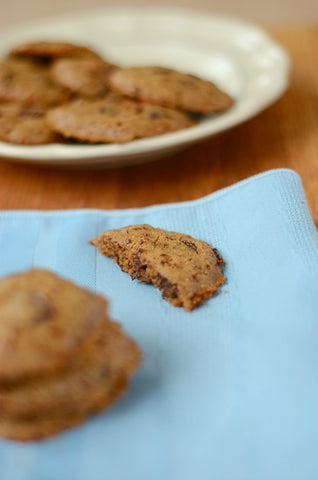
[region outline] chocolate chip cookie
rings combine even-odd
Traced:
[[[0,104],[0,140],[14,144],[33,145],[47,144],[61,141],[61,137],[51,130],[51,129],[46,122],[44,111],[40,108],[15,104]]]
[[[127,378],[118,376],[113,378],[105,384],[103,392],[98,398],[85,403],[82,407],[81,411],[77,411],[73,412],[71,404],[66,412],[54,412],[47,416],[37,415],[31,418],[20,418],[0,417],[0,435],[6,438],[19,441],[24,441],[37,440],[54,435],[62,431],[75,426],[83,422],[88,415],[96,413],[107,407],[124,391],[127,386]]]
[[[172,69],[155,66],[145,66],[143,67],[130,67],[116,70],[110,74],[109,82],[112,89],[124,95],[140,100],[158,105],[204,114],[223,111],[231,107],[233,100],[228,94],[221,90],[212,82],[187,74]]]
[[[71,282],[45,270],[35,269],[24,273],[10,276],[0,280],[0,384],[16,381],[26,376],[50,373],[62,368],[77,351],[84,345],[86,340],[103,324],[106,315],[107,303],[104,298],[79,287]]]
[[[180,233],[167,231],[147,225],[134,225],[115,230],[107,230],[91,241],[102,254],[112,258],[118,263],[122,270],[130,274],[133,279],[137,279],[142,282],[150,282],[162,292],[162,297],[170,302],[175,306],[182,306],[188,311],[199,305],[206,299],[216,293],[220,285],[224,283],[225,278],[222,272],[224,261],[219,254],[216,249],[202,240],[197,240],[188,235]]]
[[[140,362],[140,351],[134,342],[123,332],[118,324],[107,320],[104,324],[86,344],[79,354],[73,356],[65,370],[49,375],[40,375],[33,377],[28,376],[18,382],[0,386],[0,418],[10,417],[11,420],[26,419],[41,416],[47,416],[56,412],[69,412],[75,414],[82,413],[99,402],[103,402],[113,384],[116,384],[118,377],[121,384],[127,384],[129,376]]]
[[[190,127],[194,122],[184,113],[171,109],[139,102],[122,97],[114,93],[110,93],[100,100],[84,100],[76,101],[49,111],[46,118],[49,125],[52,129],[66,137],[92,143],[107,142],[123,143],[138,138],[147,137],[175,131],[184,128]]]
[[[65,103],[70,97],[70,92],[60,85],[56,84],[51,78],[46,68],[35,62],[24,59],[8,58],[0,62],[0,101],[11,102],[23,104],[33,105],[40,108]]]
[[[50,69],[50,73],[55,82],[60,84],[79,96],[90,97],[100,97],[104,96],[108,89],[108,78],[110,73],[115,67],[115,66],[98,58],[86,56],[74,56],[76,57],[60,58],[54,61]]]
[[[63,42],[45,41],[39,41],[37,42],[29,42],[17,45],[10,50],[10,55],[22,57],[34,57],[42,59],[51,59],[61,57],[72,57],[80,55],[85,55],[89,56],[98,57],[98,54],[89,48],[83,46],[70,43]]]

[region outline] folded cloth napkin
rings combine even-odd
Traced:
[[[291,170],[274,170],[249,179],[196,201],[137,209],[110,211],[95,210],[0,212],[0,274],[4,275],[34,266],[46,267],[85,286],[105,294],[111,301],[111,313],[137,341],[144,353],[143,364],[125,395],[111,408],[76,428],[45,441],[23,444],[0,440],[0,480],[292,480],[318,480],[318,434],[318,236],[309,213],[299,177]],[[133,281],[113,261],[102,256],[87,242],[104,230],[139,223],[148,223],[156,227],[183,232],[204,240],[217,247],[226,262],[225,273],[227,281],[218,294],[190,313],[161,299],[160,292],[152,286]]]

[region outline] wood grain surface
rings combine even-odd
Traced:
[[[78,170],[52,169],[12,163],[0,160],[0,209],[56,209],[89,207],[107,209],[133,207],[187,200],[198,198],[247,177],[270,169],[284,167],[291,168],[298,172],[302,179],[313,218],[318,224],[318,26],[302,27],[272,29],[272,34],[291,54],[293,65],[290,87],[283,97],[268,109],[244,124],[183,152],[165,159],[141,165],[115,169],[95,170]]]

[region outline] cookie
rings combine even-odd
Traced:
[[[142,282],[150,282],[162,292],[162,297],[167,300],[175,306],[182,306],[188,311],[199,305],[206,299],[216,293],[219,285],[224,284],[225,278],[222,272],[224,261],[213,247],[202,240],[197,240],[188,235],[175,232],[169,232],[158,228],[154,228],[149,225],[134,225],[115,230],[107,230],[91,241],[102,254],[112,258],[118,263],[122,270],[130,274],[133,279],[137,279]]]
[[[132,98],[158,105],[204,114],[227,110],[233,103],[233,99],[211,82],[201,79],[197,77],[170,69],[157,66],[146,66],[142,67],[131,67],[117,70],[111,73],[109,79],[110,87],[115,91]]]
[[[46,122],[44,112],[42,109],[30,106],[26,106],[15,104],[0,104],[0,140],[14,144],[33,145],[47,144],[60,141],[60,137],[50,129]]]
[[[90,414],[101,410],[114,401],[126,388],[129,382],[129,377],[140,363],[141,355],[139,348],[121,329],[117,323],[111,321],[107,314],[107,302],[101,297],[75,285],[71,282],[45,270],[34,269],[21,274],[12,275],[0,281],[0,436],[22,441],[37,439],[52,435],[81,422]]]
[[[70,98],[70,92],[61,86],[55,83],[50,77],[46,68],[38,64],[28,60],[9,58],[0,62],[0,100],[7,102],[13,102],[21,104],[30,104],[41,108],[63,103]]]
[[[104,96],[108,89],[107,85],[110,72],[114,69],[114,65],[105,62],[98,58],[83,56],[78,56],[76,57],[60,58],[54,61],[50,69],[50,73],[54,81],[67,88],[77,95],[87,97],[100,97]]]
[[[98,54],[92,50],[84,46],[67,43],[60,42],[42,41],[37,42],[32,42],[20,44],[14,47],[10,50],[10,54],[14,56],[25,57],[34,57],[42,59],[49,59],[61,57],[71,57],[79,55],[85,55],[89,56],[98,57]]]
[[[80,413],[87,410],[91,404],[95,404],[105,397],[105,392],[121,377],[121,383],[127,384],[129,376],[136,368],[140,361],[140,352],[136,344],[126,335],[122,331],[119,325],[108,320],[86,345],[81,354],[74,357],[66,371],[48,376],[40,376],[32,378],[27,378],[17,383],[0,388],[0,417],[15,419],[20,418],[24,419],[40,415],[45,416],[60,411],[65,412],[69,410],[74,414]]]
[[[66,137],[93,143],[112,142],[121,143],[140,138],[163,134],[192,126],[193,122],[187,115],[174,110],[126,99],[110,92],[104,99],[92,101],[86,100],[76,101],[49,111],[47,115],[47,122],[52,129]]]
[[[107,316],[107,303],[105,299],[73,284],[73,283],[45,270],[35,269],[23,273],[12,275],[0,280],[0,384],[17,381],[23,377],[28,376],[51,373],[63,368],[73,355],[77,354],[80,349],[91,335],[104,323]]]
[[[45,437],[51,436],[69,428],[74,427],[84,421],[86,416],[83,414],[78,415],[68,416],[61,415],[52,418],[50,417],[28,420],[21,420],[17,421],[0,418],[0,436],[12,440],[24,442],[34,440],[39,440]]]
[[[6,438],[18,441],[24,441],[37,440],[60,433],[62,431],[75,426],[84,421],[89,414],[96,413],[108,406],[125,390],[127,380],[123,377],[119,377],[114,380],[112,384],[108,383],[103,394],[96,400],[90,404],[88,408],[80,413],[64,412],[59,412],[55,414],[47,416],[39,416],[34,418],[14,420],[4,417],[0,417],[0,435]]]

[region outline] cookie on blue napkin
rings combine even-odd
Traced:
[[[130,374],[134,371],[140,360],[140,352],[136,344],[123,332],[118,324],[111,321],[107,313],[108,303],[104,298],[78,286],[46,270],[33,269],[26,272],[9,276],[0,280],[0,435],[13,439],[23,441],[41,438],[58,432],[83,421],[89,414],[100,410],[111,403],[127,386]]]

